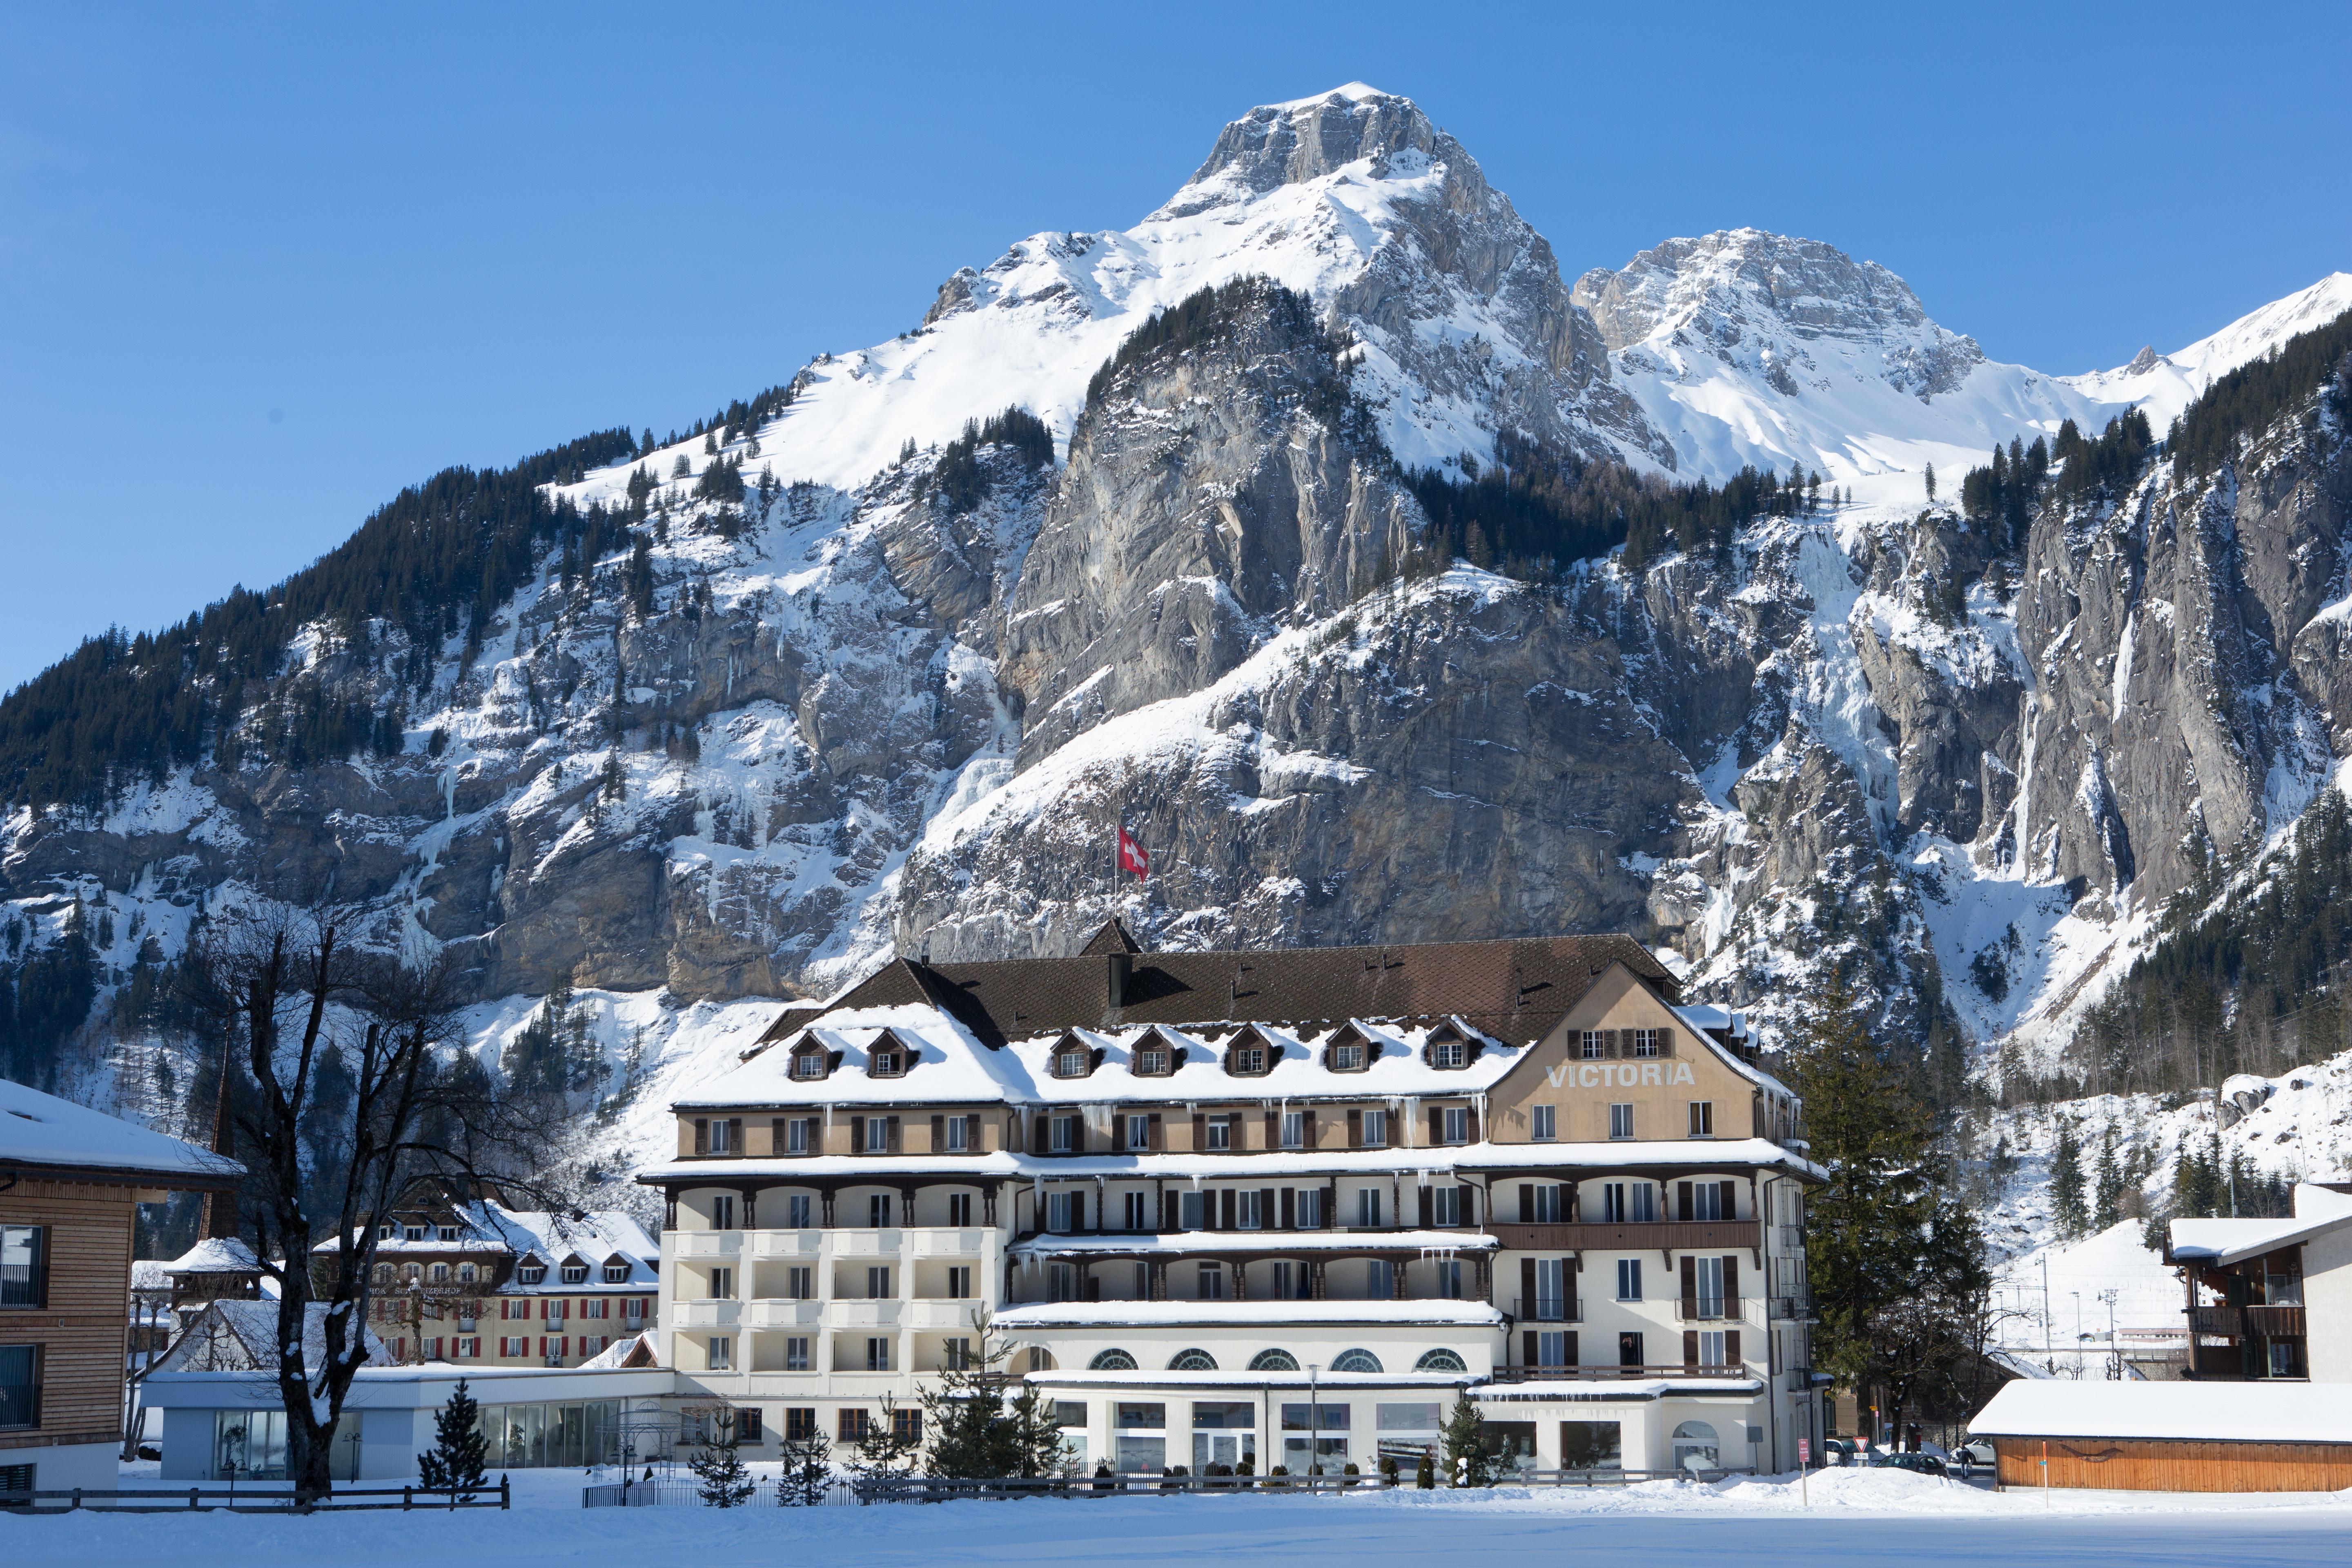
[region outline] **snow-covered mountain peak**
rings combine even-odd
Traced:
[[[2218,378],[2272,352],[2294,336],[2322,327],[2352,308],[2352,273],[2336,271],[2303,289],[2258,308],[2216,332],[2169,353],[2159,354],[2148,346],[2122,368],[2063,378],[2067,384],[2105,403],[2141,406],[2159,432]]]
[[[1287,184],[1302,184],[1328,177],[1352,164],[1362,163],[1370,178],[1383,178],[1400,158],[1405,173],[1418,174],[1433,163],[1465,163],[1472,177],[1484,182],[1457,144],[1439,132],[1412,100],[1355,82],[1318,96],[1256,108],[1225,126],[1207,159],[1174,199],[1155,216],[1182,215]]]

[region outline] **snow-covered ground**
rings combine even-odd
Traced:
[[[586,1568],[682,1561],[856,1561],[867,1568],[954,1563],[1273,1564],[1340,1556],[1360,1564],[1420,1564],[1468,1551],[1492,1565],[1557,1563],[1570,1550],[1587,1563],[1832,1558],[1974,1568],[1996,1557],[2012,1568],[2097,1562],[2104,1568],[2339,1564],[2352,1547],[2352,1495],[1998,1494],[1895,1471],[1821,1472],[1810,1479],[1808,1510],[1790,1479],[1697,1487],[1658,1482],[1612,1490],[1410,1491],[1347,1497],[1129,1498],[795,1510],[578,1510],[576,1472],[533,1474],[512,1512],[260,1516],[196,1515],[0,1517],[0,1556],[16,1568],[170,1561],[181,1568],[266,1568],[296,1563],[560,1563]]]

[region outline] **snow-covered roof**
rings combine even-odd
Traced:
[[[1471,1252],[1494,1249],[1500,1245],[1494,1237],[1475,1233],[1437,1230],[1411,1230],[1369,1235],[1346,1231],[1317,1232],[1195,1231],[1174,1235],[1100,1233],[1038,1236],[1013,1245],[1013,1256],[1084,1256],[1089,1254],[1129,1255],[1160,1251],[1176,1254],[1278,1250],[1285,1252],[1338,1251],[1353,1253],[1377,1249],[1417,1249],[1432,1253]]]
[[[1448,1388],[1482,1381],[1480,1374],[1465,1371],[1436,1371],[1371,1373],[1336,1373],[1326,1368],[1313,1374],[1303,1367],[1296,1371],[1255,1371],[1244,1367],[1209,1371],[1097,1371],[1090,1369],[1027,1373],[1024,1380],[1044,1386],[1220,1389],[1224,1388],[1259,1389],[1271,1388],[1304,1392],[1314,1386],[1326,1395],[1355,1389],[1376,1392],[1412,1388]]]
[[[2306,1182],[2294,1187],[2294,1216],[2286,1218],[2180,1218],[2170,1222],[2171,1256],[2177,1260],[2228,1265],[2301,1243],[2326,1233],[2352,1226],[2352,1197]]]
[[[141,1175],[191,1181],[209,1188],[243,1173],[239,1163],[197,1145],[41,1092],[12,1080],[0,1079],[0,1163]]]
[[[1130,1300],[1027,1304],[1002,1309],[992,1321],[998,1329],[1242,1326],[1339,1324],[1407,1324],[1490,1328],[1502,1322],[1500,1310],[1485,1302],[1453,1300],[1276,1300],[1233,1301]]]
[[[887,1186],[906,1176],[963,1176],[974,1181],[1010,1178],[1039,1180],[1116,1177],[1218,1180],[1347,1173],[1448,1173],[1459,1171],[1540,1172],[1621,1171],[1645,1167],[1700,1171],[1775,1169],[1820,1180],[1827,1173],[1797,1153],[1764,1139],[1501,1143],[1491,1142],[1369,1150],[1041,1156],[1012,1151],[978,1155],[889,1156],[834,1155],[740,1159],[680,1159],[642,1166],[636,1179],[646,1184],[707,1181],[718,1186],[751,1179],[787,1184],[793,1181],[868,1177]]]
[[[579,1370],[608,1370],[633,1367],[658,1366],[659,1340],[655,1331],[648,1330],[615,1340],[602,1352],[580,1363]]]
[[[205,1273],[261,1273],[262,1267],[249,1246],[241,1239],[212,1237],[200,1240],[187,1251],[164,1266],[164,1273],[174,1276]]]
[[[510,1211],[495,1205],[482,1205],[486,1223],[498,1231],[517,1257],[533,1256],[549,1266],[551,1271],[539,1285],[526,1285],[512,1278],[498,1289],[499,1294],[528,1294],[581,1289],[562,1284],[558,1265],[575,1257],[599,1269],[589,1282],[603,1288],[654,1288],[657,1283],[658,1247],[630,1216],[619,1211],[590,1211],[576,1218],[541,1211]],[[631,1266],[625,1280],[606,1281],[600,1271],[604,1265],[625,1260]]]
[[[2158,1382],[2051,1380],[2012,1382],[2002,1386],[1969,1426],[1971,1436],[2030,1438],[2109,1439],[2142,1438],[2263,1442],[2352,1443],[2352,1405],[2340,1385],[2281,1382]]]
[[[152,1372],[269,1371],[276,1367],[278,1301],[219,1300],[207,1303],[155,1363]],[[331,1304],[315,1302],[307,1305],[303,1351],[305,1366],[314,1369],[323,1364],[326,1352],[324,1328]],[[362,1326],[369,1361],[379,1365],[392,1359],[380,1339]]]

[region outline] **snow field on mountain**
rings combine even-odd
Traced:
[[[1978,1568],[1992,1558],[2016,1568],[2317,1568],[2340,1563],[2352,1534],[2352,1510],[2343,1494],[2226,1495],[1992,1492],[1897,1471],[1818,1471],[1801,1493],[1790,1478],[1706,1487],[1660,1482],[1619,1489],[1403,1492],[1314,1497],[1129,1497],[803,1510],[578,1509],[579,1472],[518,1472],[513,1510],[381,1514],[0,1517],[0,1552],[19,1568],[61,1568],[168,1560],[188,1568],[289,1568],[303,1563],[568,1564],[568,1568],[632,1568],[649,1561],[856,1561],[872,1568],[1059,1562],[1143,1568],[1215,1562],[1271,1566],[1328,1558],[1410,1568],[1465,1554],[1509,1568],[1577,1559],[1611,1566],[1732,1561],[1895,1561],[1928,1568]]]

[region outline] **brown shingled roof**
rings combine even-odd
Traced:
[[[920,1002],[940,1006],[989,1047],[1074,1026],[1105,1029],[1154,1023],[1182,1026],[1251,1021],[1295,1026],[1354,1018],[1426,1018],[1454,1015],[1493,1037],[1518,1046],[1539,1038],[1580,999],[1596,975],[1619,962],[1673,998],[1677,982],[1640,942],[1622,933],[1598,935],[1379,946],[1180,952],[1099,952],[1071,957],[937,964],[898,958],[845,993],[814,1019],[786,1014],[769,1033],[779,1039],[835,1012]],[[1103,942],[1108,927],[1088,946]]]

